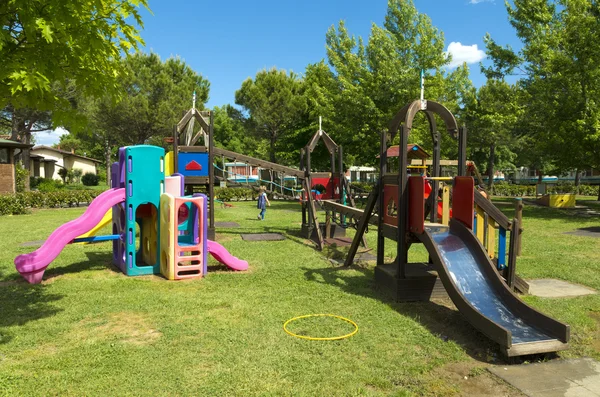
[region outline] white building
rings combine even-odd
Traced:
[[[42,145],[33,147],[30,153],[30,173],[32,176],[51,179],[62,180],[58,172],[60,168],[64,168],[68,170],[77,169],[82,170],[82,175],[89,173],[98,174],[97,166],[103,162],[84,156],[75,154],[74,151],[66,151]]]

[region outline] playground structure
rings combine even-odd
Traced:
[[[215,147],[213,133],[213,116],[211,111],[200,111],[192,107],[174,128],[173,136],[170,140],[173,144],[173,151],[166,154],[166,164],[167,174],[178,173],[184,176],[185,193],[189,195],[200,189],[207,193],[208,199],[207,209],[208,213],[208,239],[215,239],[214,215],[214,186],[218,179],[231,186],[241,186],[245,175],[227,171],[225,166],[227,158],[234,164],[243,164],[252,169],[269,172],[269,180],[261,179],[260,172],[245,181],[256,183],[250,186],[257,191],[261,184],[265,184],[270,192],[281,190],[276,194],[293,199],[299,198],[302,204],[302,236],[316,241],[318,249],[322,249],[324,244],[324,228],[318,224],[315,202],[317,196],[309,193],[318,185],[323,185],[327,189],[317,198],[332,200],[355,207],[354,202],[349,192],[348,183],[344,175],[342,147],[336,144],[326,132],[319,128],[305,147],[301,149],[300,169],[285,166],[231,151]],[[331,171],[327,173],[311,173],[310,155],[322,139],[331,157]],[[283,186],[287,176],[298,182],[299,189]],[[215,158],[220,158],[223,167],[219,168],[215,163]],[[220,178],[215,175],[215,167],[221,174]],[[343,231],[343,227],[337,231],[338,237]],[[200,129],[194,130],[197,121]],[[205,145],[197,145],[202,141]],[[234,179],[227,176],[233,175]],[[279,175],[278,179],[273,177]]]
[[[207,239],[207,197],[202,194],[183,197],[184,177],[180,175],[165,176],[165,153],[163,148],[143,145],[120,148],[119,153],[119,162],[112,164],[112,188],[100,194],[80,217],[61,226],[52,233],[39,249],[31,253],[20,255],[14,260],[17,271],[30,283],[40,283],[46,268],[60,253],[65,246],[71,243],[113,241],[113,262],[125,274],[129,276],[160,274],[171,280],[198,277],[203,277],[207,271],[207,252],[233,270],[246,270],[248,263],[233,257],[220,245]],[[96,236],[78,237],[91,231],[95,233],[99,225],[105,223],[108,211],[112,211],[112,234],[107,236]]]
[[[513,289],[517,287],[515,271],[521,228],[520,218],[510,220],[481,193],[475,187],[473,178],[467,175],[466,148],[466,127],[459,128],[453,114],[439,103],[425,100],[417,100],[402,108],[390,122],[388,130],[381,134],[380,163],[381,172],[377,185],[369,196],[364,210],[346,207],[333,201],[323,201],[323,206],[328,213],[334,212],[358,219],[358,226],[344,266],[352,265],[355,255],[369,223],[377,225],[377,265],[375,269],[375,281],[400,301],[427,300],[447,294],[470,323],[493,341],[500,345],[505,356],[513,356],[560,351],[568,348],[569,326],[540,313],[523,302],[514,294]],[[408,153],[399,151],[397,172],[388,172],[388,144],[399,134],[399,148],[406,148],[415,115],[420,111],[424,112],[429,124],[434,149],[431,176],[409,174]],[[458,141],[458,176],[451,178],[440,178],[440,137],[436,123],[436,116],[442,120],[448,133]],[[408,252],[411,245],[422,243],[429,253],[429,263],[409,263]],[[392,239],[396,245],[396,259],[391,263],[387,263],[384,254],[386,239]],[[511,234],[507,251],[507,232]],[[439,183],[449,182],[439,190]]]

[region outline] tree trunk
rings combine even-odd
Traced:
[[[31,140],[31,131],[30,133],[31,125],[29,129],[25,126],[25,120],[17,116],[16,112],[14,110],[12,114],[11,131],[11,140],[20,140],[20,142],[26,144],[30,144]],[[29,147],[23,148],[20,157],[21,162],[23,167],[29,174],[30,170],[30,149]],[[25,191],[29,191],[30,188],[29,177],[26,177],[24,183]]]
[[[277,137],[277,131],[272,131],[270,135],[270,160],[271,162],[276,163],[275,145]]]
[[[495,143],[490,144],[490,153],[488,163],[488,191],[491,192],[493,187],[494,178],[494,174],[495,152]]]
[[[579,194],[580,180],[580,173],[578,167],[575,171],[575,194]]]
[[[107,184],[110,188],[112,186],[111,181],[111,153],[110,146],[108,140],[106,140],[105,143],[105,154],[106,174],[106,178]]]

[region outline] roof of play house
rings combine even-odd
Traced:
[[[423,150],[419,145],[415,144],[407,144],[407,155],[408,159],[426,159],[430,157],[428,153]],[[387,158],[394,157],[399,157],[399,145],[392,145],[387,150]],[[378,154],[377,158],[381,157]]]

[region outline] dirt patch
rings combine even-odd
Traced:
[[[215,241],[219,242],[220,243],[233,240],[237,238],[238,239],[239,239],[239,235],[235,234],[236,235],[221,233],[216,233],[215,236]]]
[[[460,391],[460,395],[467,396],[526,396],[522,393],[500,379],[488,372],[485,366],[479,366],[475,365],[471,362],[450,363],[435,371],[435,374],[441,378],[446,380],[453,385]]]
[[[141,346],[151,344],[158,340],[162,336],[161,332],[151,327],[147,318],[138,313],[128,312],[112,313],[105,318],[90,318],[79,321],[70,335],[79,340],[93,341],[104,340],[115,340],[121,343]]]

